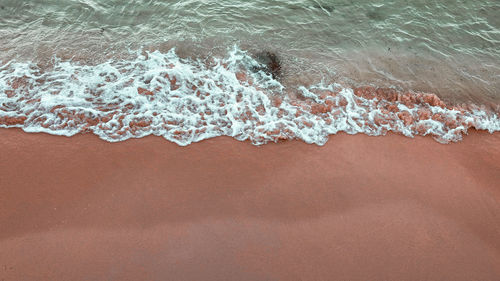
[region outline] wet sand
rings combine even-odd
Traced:
[[[295,141],[258,147],[223,137],[181,147],[156,136],[116,143],[107,143],[92,135],[82,135],[69,138],[40,134],[28,134],[16,129],[0,129],[0,280],[500,280],[500,133],[473,132],[458,144],[442,145],[427,137],[408,138],[397,135],[379,137],[336,135],[323,147]]]

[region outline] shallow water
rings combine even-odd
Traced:
[[[270,100],[278,94],[294,99],[303,95],[302,86],[310,90],[319,85],[352,89],[363,86],[372,86],[376,88],[392,88],[400,92],[424,92],[437,94],[446,105],[488,110],[494,112],[500,112],[500,19],[500,1],[368,1],[361,3],[346,1],[234,1],[77,1],[73,0],[31,1],[3,0],[0,9],[0,59],[3,65],[1,91],[18,91],[15,95],[4,93],[4,117],[12,117],[12,104],[23,105],[19,98],[24,95],[41,96],[41,103],[46,102],[47,91],[42,88],[54,87],[51,81],[36,84],[23,80],[24,85],[30,84],[36,94],[12,88],[12,81],[32,63],[47,76],[61,75],[63,63],[68,63],[63,77],[70,77],[73,70],[86,65],[97,71],[104,65],[110,64],[117,70],[120,63],[148,68],[152,64],[136,55],[138,50],[160,51],[159,56],[165,58],[173,47],[177,58],[187,60],[180,64],[190,68],[206,71],[224,79],[226,88],[235,82],[223,71],[209,67],[210,61],[229,61],[240,65],[231,71],[252,71],[248,66],[259,62],[252,59],[241,61],[230,56],[235,47],[256,58],[261,52],[270,52],[280,59],[280,75],[274,79],[282,88],[279,93],[262,85],[257,85],[247,97],[254,97],[260,89]],[[65,87],[80,87],[80,92],[99,88],[95,72],[91,82],[76,85],[68,80],[52,78]],[[127,73],[119,78],[146,81],[155,80],[143,76],[147,71]],[[183,69],[176,69],[176,79],[188,83],[195,81],[181,73]],[[67,98],[51,99],[57,105],[68,106]],[[108,88],[121,95],[130,88]],[[497,130],[495,123],[475,127]],[[134,83],[132,89],[137,92],[137,87],[148,88],[143,84]],[[13,61],[18,63],[19,71],[11,71]],[[48,108],[46,103],[37,105],[37,110]],[[197,66],[197,60],[204,60],[204,67]],[[84,104],[79,103],[80,110],[88,111]],[[24,107],[17,112],[18,116],[28,108]],[[349,128],[351,132],[366,131]],[[230,97],[232,92],[223,89]],[[78,97],[83,100],[86,96],[82,94]],[[256,81],[250,72],[251,81]],[[207,91],[218,97],[218,93]]]

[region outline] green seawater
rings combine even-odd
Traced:
[[[30,1],[0,0],[0,61],[5,62],[13,59],[40,62],[46,61],[55,56],[91,63],[120,58],[129,51],[141,48],[166,50],[175,46],[180,55],[194,57],[221,56],[234,44],[252,52],[271,51],[281,56],[286,83],[304,83],[324,79],[356,84],[372,84],[435,92],[448,100],[460,102],[470,101],[484,103],[500,104],[500,1],[444,0],[381,1],[311,0],[280,1],[276,0],[181,1],[137,0],[128,1],[108,0],[36,0]]]

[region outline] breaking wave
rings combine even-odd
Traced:
[[[27,132],[43,132],[58,135],[71,136],[80,133],[91,132],[105,140],[113,142],[153,135],[161,136],[180,145],[185,145],[205,139],[225,135],[240,140],[249,140],[256,145],[290,139],[300,139],[308,143],[323,145],[331,135],[342,131],[351,134],[383,135],[391,131],[410,137],[430,135],[440,142],[445,143],[457,141],[471,128],[492,132],[500,131],[500,120],[497,114],[477,105],[457,106],[447,105],[434,94],[413,92],[404,92],[389,88],[361,87],[350,87],[338,84],[317,83],[309,86],[287,87],[270,73],[265,71],[265,67],[248,53],[235,47],[223,58],[192,59],[180,58],[172,48],[168,53],[155,52],[138,52],[134,59],[108,62],[96,65],[82,65],[77,62],[56,60],[50,68],[43,68],[33,63],[9,62],[0,67],[0,127],[18,127]]]

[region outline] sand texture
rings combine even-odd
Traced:
[[[182,148],[159,137],[148,137],[110,144],[92,135],[80,135],[69,138],[40,134],[28,134],[16,129],[0,129],[0,280],[491,280],[500,280],[500,134],[472,132],[457,144],[442,145],[427,137],[408,138],[397,135],[374,137],[341,134],[333,136],[324,147],[292,141],[258,147],[221,136]]]

